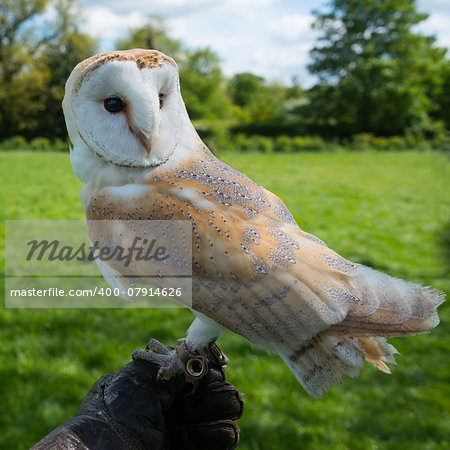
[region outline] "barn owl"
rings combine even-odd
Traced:
[[[74,172],[84,184],[80,196],[88,220],[130,219],[158,220],[190,220],[192,227],[193,313],[197,316],[187,332],[186,345],[193,351],[213,341],[225,330],[230,330],[279,355],[308,393],[318,398],[345,375],[356,378],[366,360],[382,371],[389,373],[388,363],[394,363],[395,348],[386,341],[387,336],[404,336],[423,333],[439,324],[436,308],[444,299],[442,292],[389,276],[341,257],[318,238],[300,229],[290,212],[278,197],[215,157],[203,143],[190,121],[181,96],[177,66],[173,59],[155,50],[136,49],[98,54],[78,64],[67,81],[63,107],[68,131],[72,144],[70,156]],[[125,274],[111,264],[103,264],[103,275],[114,274],[115,283],[125,281]]]

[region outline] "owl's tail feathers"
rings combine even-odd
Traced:
[[[350,306],[345,319],[328,330],[329,334],[347,334],[354,337],[383,336],[404,336],[425,333],[439,324],[439,319],[437,311],[438,306],[445,300],[444,294],[438,290],[392,277],[364,266],[359,266],[359,270],[353,278],[354,295],[357,300]]]
[[[365,360],[384,372],[391,373],[385,362],[395,363],[394,355],[399,352],[382,337],[357,338],[346,336],[335,336],[327,334],[319,334],[301,345],[292,345],[285,343],[273,343],[272,345],[306,391],[315,398],[321,398],[333,384],[340,383],[344,375],[354,378],[358,376]]]
[[[384,336],[404,336],[425,333],[439,324],[437,308],[445,299],[443,292],[392,277],[364,266],[358,266],[357,270],[349,279],[345,290],[329,290],[330,295],[347,312],[344,319],[300,345],[283,342],[272,343],[273,346],[307,392],[314,397],[321,398],[332,384],[340,382],[343,376],[357,377],[365,361],[386,373],[391,373],[386,363],[395,363],[394,355],[398,353],[392,345],[388,344]]]
[[[396,348],[387,342],[385,338],[381,337],[369,337],[365,338],[358,338],[363,347],[365,352],[365,360],[384,373],[390,374],[391,372],[390,368],[384,363],[387,362],[395,365],[397,364],[395,360],[394,355],[399,353]]]

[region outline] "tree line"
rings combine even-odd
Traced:
[[[238,140],[252,135],[263,148],[282,146],[282,141],[289,147],[317,144],[319,138],[298,140],[298,136],[320,136],[320,142],[358,142],[369,146],[373,143],[389,146],[393,136],[403,138],[406,146],[429,139],[444,143],[450,129],[450,63],[446,56],[446,50],[437,46],[435,38],[415,32],[414,26],[426,19],[427,15],[418,11],[414,0],[331,0],[326,10],[314,11],[314,26],[321,34],[311,53],[310,72],[317,76],[317,84],[305,91],[295,79],[290,85],[267,80],[252,73],[239,73],[230,78],[225,77],[221,69],[219,56],[208,48],[192,49],[169,35],[162,19],[150,17],[144,26],[131,30],[126,38],[116,43],[116,49],[141,48],[156,48],[173,57],[179,65],[182,93],[190,115],[202,137],[224,147],[232,135]],[[66,140],[66,133],[61,107],[65,81],[76,63],[98,52],[98,43],[90,36],[80,31],[81,6],[72,0],[0,0],[0,142],[19,136],[29,140],[40,138]],[[49,19],[45,13],[50,6],[53,13]]]

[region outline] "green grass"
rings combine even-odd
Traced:
[[[390,274],[450,291],[447,260],[450,237],[448,229],[450,164],[446,156],[438,153],[403,152],[399,153],[344,152],[308,154],[225,154],[224,159],[279,195],[289,207],[302,228],[319,236],[331,247],[350,259],[370,265]],[[441,325],[429,335],[391,340],[402,354],[390,377],[367,365],[357,380],[347,379],[318,401],[306,394],[279,358],[253,348],[243,339],[230,333],[220,338],[220,345],[232,360],[227,370],[228,377],[244,394],[247,409],[241,421],[241,449],[434,449],[447,448],[450,436],[449,403],[450,398],[448,357],[450,349],[448,334],[449,309],[444,304],[440,309]],[[128,361],[134,348],[143,346],[149,337],[155,337],[168,345],[184,334],[193,317],[188,310],[56,310],[0,310],[0,447],[10,450],[28,448],[57,425],[71,416],[92,383],[105,372],[115,371]],[[73,174],[67,154],[18,152],[0,154],[0,174],[3,190],[1,210],[5,219],[81,219],[83,215],[78,196],[80,184]]]

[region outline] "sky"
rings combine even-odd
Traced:
[[[209,47],[220,57],[222,69],[227,76],[242,72],[251,72],[261,76],[268,80],[275,80],[288,83],[295,77],[302,87],[309,87],[314,83],[314,79],[308,72],[309,52],[318,36],[317,32],[310,29],[313,20],[312,9],[323,10],[327,3],[326,0],[313,1],[293,0],[90,0],[81,0],[85,14],[82,20],[82,30],[99,39],[101,51],[114,50],[116,41],[126,36],[131,28],[142,26],[150,15],[158,15],[164,19],[170,36],[180,40],[190,49]],[[417,0],[418,10],[430,14],[429,18],[416,27],[424,34],[437,36],[438,45],[450,48],[450,0]]]

